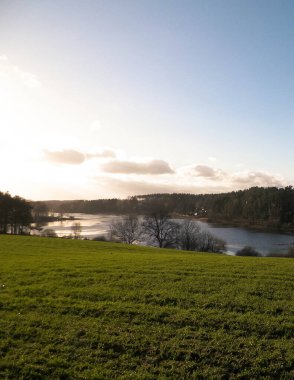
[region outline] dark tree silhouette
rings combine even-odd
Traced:
[[[168,248],[168,247],[172,248],[177,246],[178,242],[179,228],[179,224],[169,219],[168,215],[163,212],[154,212],[150,215],[145,217],[143,224],[143,230],[145,235],[153,242],[157,243],[160,248]]]
[[[236,252],[236,256],[246,256],[257,257],[262,255],[257,251],[257,250],[250,246],[246,246]]]
[[[179,236],[179,245],[180,249],[193,251],[197,249],[198,245],[199,235],[201,231],[200,225],[197,222],[187,219],[185,220],[184,220],[181,226]]]
[[[226,251],[226,245],[225,241],[215,236],[207,231],[202,231],[199,224],[197,222],[189,220],[185,220],[182,224],[180,229],[179,238],[179,248],[185,250],[195,251],[208,252],[218,253]]]
[[[121,242],[129,244],[133,244],[134,242],[139,240],[142,234],[141,226],[138,218],[135,216],[128,215],[130,216],[123,217],[121,220],[116,221],[112,221],[110,227],[110,240],[117,240]]]
[[[8,193],[4,193],[0,192],[0,233],[5,234],[9,233],[14,234],[25,234],[29,233],[30,228],[30,224],[32,221],[32,216],[31,211],[32,207],[29,202],[22,198],[18,196],[13,197]]]

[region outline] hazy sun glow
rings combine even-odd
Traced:
[[[1,5],[0,34],[0,116],[1,133],[0,146],[1,173],[0,189],[32,199],[123,197],[134,194],[157,192],[217,192],[256,186],[284,186],[294,181],[291,165],[293,158],[293,118],[292,67],[286,63],[289,51],[279,40],[273,42],[269,33],[277,12],[285,18],[283,25],[279,25],[280,35],[290,37],[288,32],[292,22],[283,9],[268,10],[264,1],[258,5],[251,1],[238,7],[225,5],[192,3],[186,8],[175,2],[166,14],[166,4],[137,3],[101,2],[90,1],[68,14],[70,2],[66,0],[58,11],[46,1],[37,7],[30,0],[18,6],[12,2]],[[235,24],[227,21],[228,11],[239,22]],[[260,19],[258,15],[265,12],[268,17]],[[15,44],[8,43],[8,34]],[[250,20],[251,29],[246,28]]]

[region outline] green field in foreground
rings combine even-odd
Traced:
[[[7,379],[258,379],[294,379],[294,259],[229,257],[222,255],[181,252],[90,241],[77,241],[49,238],[0,236],[0,379]]]

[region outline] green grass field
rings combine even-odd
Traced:
[[[189,253],[90,241],[77,241],[49,238],[0,236],[0,379],[251,379],[294,379],[294,259],[229,257],[222,255]]]

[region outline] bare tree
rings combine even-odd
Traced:
[[[199,233],[197,244],[197,250],[204,252],[220,253],[225,251],[226,249],[226,243],[223,239],[219,238],[207,231],[203,231]]]
[[[198,245],[199,235],[201,233],[201,229],[199,223],[186,219],[182,224],[180,229],[179,238],[179,245],[180,249],[186,250],[190,250],[192,251],[197,250]]]
[[[74,222],[71,227],[71,229],[73,233],[74,239],[79,239],[81,234],[82,228],[80,222]]]
[[[110,225],[110,239],[112,240],[114,239],[124,243],[131,244],[139,240],[142,233],[141,226],[138,217],[130,215],[116,221],[112,221]]]
[[[171,220],[165,213],[159,212],[153,212],[150,216],[146,216],[143,225],[144,234],[152,241],[157,243],[160,248],[166,248],[170,247],[172,248],[177,247],[179,230],[179,224]]]
[[[207,231],[202,231],[199,224],[190,220],[185,220],[181,226],[179,237],[179,248],[186,250],[194,251],[209,252],[216,252],[214,253],[224,252],[226,249],[226,245],[225,241],[219,238]]]

